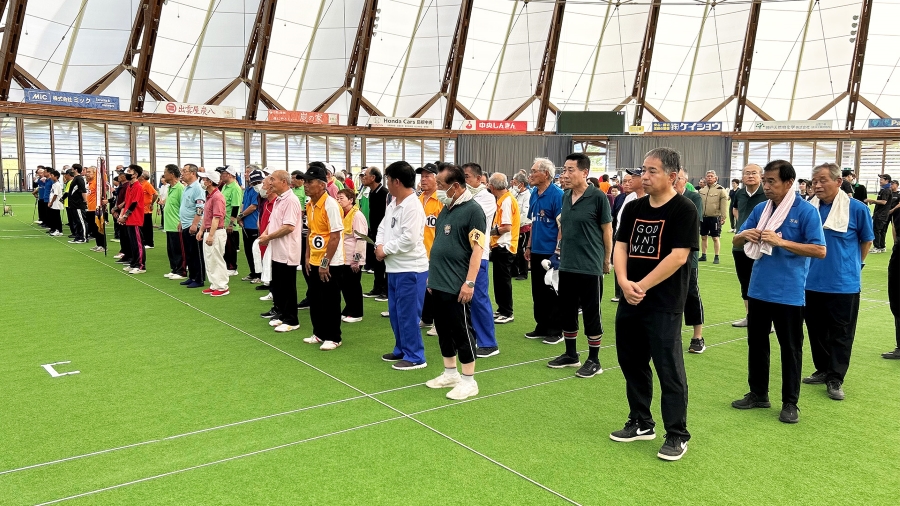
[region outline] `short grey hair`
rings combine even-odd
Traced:
[[[546,172],[548,176],[551,180],[555,177],[556,167],[554,162],[547,158],[534,158],[534,163],[538,165],[538,170]]]
[[[260,167],[258,165],[254,164],[251,164],[246,166],[246,169],[248,169],[251,171],[256,171],[260,170]]]
[[[491,175],[489,179],[489,182],[492,187],[497,190],[504,190],[509,187],[506,175],[498,172]]]
[[[187,163],[189,164],[184,164],[183,169],[183,171],[190,172],[196,174],[199,172],[198,168],[195,164]]]
[[[291,178],[290,174],[285,170],[278,169],[274,171],[271,175],[272,179],[276,179],[289,184]]]
[[[841,172],[841,168],[833,163],[824,163],[815,167],[812,172],[814,174],[822,170],[827,170],[832,180],[836,181],[842,179]]]
[[[523,173],[519,173],[514,176],[513,180],[524,185],[527,185],[527,176]]]
[[[682,166],[679,153],[672,148],[666,147],[659,147],[648,152],[645,156],[645,158],[654,158],[660,161],[663,169],[666,174],[676,173]]]
[[[706,174],[711,174],[717,177],[715,170],[708,170],[707,169]]]

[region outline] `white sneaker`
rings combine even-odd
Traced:
[[[428,388],[436,389],[441,388],[451,388],[456,386],[460,383],[461,379],[460,375],[458,373],[454,375],[449,375],[445,372],[432,380],[428,380],[425,384]]]
[[[299,329],[299,325],[294,325],[282,324],[277,326],[274,330],[277,332],[282,332],[280,333],[293,331]]]
[[[383,311],[379,314],[381,314],[381,316],[386,318],[390,316],[390,315],[389,311]]]
[[[748,325],[747,318],[743,318],[743,319],[736,321],[732,323],[732,327],[747,327]]]
[[[343,342],[325,341],[324,341],[320,347],[320,350],[326,351],[330,351],[335,349],[341,346]]]
[[[350,317],[344,316],[343,318],[342,316],[342,321],[346,323],[354,323],[361,322],[363,318],[361,317]]]
[[[419,325],[420,328],[428,328],[432,326],[428,324],[427,324],[420,320]]]
[[[259,297],[259,300],[264,301],[271,301],[272,299],[273,298],[271,293],[268,293],[268,294],[262,297]]]
[[[119,253],[113,256],[114,259],[119,259],[124,257],[124,255],[123,253]]]
[[[322,340],[317,337],[318,336],[313,335],[311,336],[303,339],[304,342],[310,344],[315,344],[322,343]]]
[[[144,248],[145,249],[154,249],[154,246],[145,245]]]
[[[165,278],[169,278],[174,274],[172,273],[167,273],[165,274],[164,275]]]
[[[42,224],[42,221],[41,220],[37,220],[32,223],[36,224]]]
[[[236,276],[238,275],[238,271],[236,270],[230,270],[232,271],[228,271],[228,275],[231,276]]]
[[[127,265],[123,267],[123,271],[129,271],[133,268],[129,265]]]
[[[433,324],[429,330],[428,330],[426,334],[429,336],[437,336],[438,334],[436,329],[434,325]]]
[[[514,321],[514,317],[512,316],[508,316],[498,315],[493,321],[497,324],[505,324]]]
[[[142,274],[146,272],[146,270],[137,268],[134,268],[129,271],[128,270],[129,274]]]
[[[173,273],[169,275],[169,279],[174,280],[179,280],[186,279],[186,277],[179,274]]]
[[[479,391],[477,383],[474,379],[470,382],[460,381],[451,391],[446,394],[446,398],[454,400],[463,400],[469,397],[477,395]]]
[[[282,325],[283,322],[279,319],[274,318],[269,320],[269,325],[273,327],[277,327],[281,325]]]

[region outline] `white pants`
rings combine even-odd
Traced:
[[[258,239],[253,242],[252,250],[254,261],[254,265],[257,266],[261,275],[261,281],[267,285],[271,282],[272,277],[271,262],[271,249],[267,248],[265,255],[261,255],[261,251]]]
[[[212,247],[204,242],[203,249],[204,260],[206,271],[206,276],[210,283],[210,288],[214,290],[227,290],[229,280],[227,267],[224,258],[224,253],[227,236],[226,230],[222,228],[215,230]],[[209,233],[205,232],[203,236],[205,242],[208,239]]]

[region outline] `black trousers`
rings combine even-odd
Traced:
[[[762,397],[768,397],[770,358],[770,331],[773,323],[781,351],[782,377],[782,402],[796,404],[799,398],[802,365],[803,325],[803,307],[774,303],[748,298],[748,382],[750,391]]]
[[[888,267],[888,295],[891,311],[894,317],[895,331],[896,347],[900,349],[900,248],[896,242],[893,247]]]
[[[755,261],[747,256],[741,248],[741,250],[732,250],[737,276],[741,287],[741,295],[743,300],[748,300],[748,291],[753,265]]]
[[[375,257],[374,248],[371,244],[367,244],[367,258],[369,258],[368,248],[372,247],[371,257],[372,261],[372,268],[374,272],[374,279],[372,292],[376,294],[382,294],[386,296],[387,292],[386,269],[385,265],[383,261],[378,261]]]
[[[182,276],[186,276],[185,249],[183,239],[183,234],[177,231],[166,231],[167,253],[170,265],[170,272]]]
[[[529,269],[528,262],[524,257],[524,252],[529,240],[531,232],[529,231],[521,233],[519,235],[518,249],[516,254],[513,273],[517,277],[527,278]]]
[[[303,277],[306,284],[306,290],[303,299],[308,301],[310,297],[310,285],[309,276],[305,269],[301,269],[301,273]],[[301,260],[305,263],[306,256],[306,252],[308,248],[308,234],[304,234],[302,237],[301,246]]]
[[[848,370],[855,333],[859,309],[860,293],[852,294],[826,293],[806,290],[806,299],[805,318],[813,361],[817,371],[825,373],[827,381],[836,380],[842,383]]]
[[[698,268],[691,268],[688,290],[684,311],[684,322],[686,326],[702,325],[704,322],[704,314],[702,301],[700,295],[698,283]]]
[[[258,272],[253,259],[253,250],[252,246],[254,242],[259,236],[259,229],[243,229],[244,247],[245,256],[247,260],[250,271],[249,276],[252,278],[259,278],[261,275],[261,267]]]
[[[73,232],[78,240],[85,240],[89,237],[87,231],[86,208],[69,207],[70,213],[69,220],[70,218],[70,226],[73,228]]]
[[[130,226],[126,226],[130,249],[132,253],[130,266],[137,269],[146,270],[146,255],[142,236],[140,226],[134,225]]]
[[[432,325],[434,322],[434,304],[435,306],[434,298],[431,292],[426,289],[424,297],[421,321],[427,325]]]
[[[95,211],[85,211],[85,218],[88,229],[87,232],[89,237],[93,237],[96,241],[96,246],[101,247],[105,249],[107,246],[107,239],[105,233],[106,231],[112,229],[108,221],[108,217],[104,214],[105,225],[104,229],[104,233],[101,234],[96,222],[96,215]]]
[[[603,332],[600,310],[600,300],[602,296],[602,276],[559,271],[559,306],[561,314],[562,328],[563,332],[575,332],[579,331],[578,314],[578,308],[582,307],[582,315],[584,322],[586,336],[591,337],[601,336]]]
[[[51,231],[57,231],[62,232],[62,223],[61,214],[62,210],[57,210],[53,209],[48,206],[46,212],[46,218],[45,222],[48,226]]]
[[[310,308],[310,317],[313,329],[313,334],[323,341],[329,340],[335,342],[341,342],[341,293],[340,289],[341,271],[340,267],[330,267],[330,281],[324,282],[319,278],[319,266],[311,266],[309,276],[309,292],[313,295],[309,298]],[[273,261],[273,281],[275,276]]]
[[[548,336],[558,336],[563,334],[559,315],[559,301],[556,293],[551,286],[544,284],[545,271],[541,263],[544,259],[549,259],[551,255],[531,253],[530,260],[532,279],[531,278],[532,296],[534,301],[533,312],[536,325],[535,330],[538,334]]]
[[[356,273],[349,264],[334,268],[342,270],[340,285],[345,304],[343,311],[340,313],[344,316],[355,317],[364,317],[361,279],[363,266],[362,265]]]
[[[475,334],[471,324],[470,303],[463,304],[458,301],[458,293],[450,293],[432,289],[430,294],[435,305],[434,322],[438,335],[439,346],[443,357],[457,357],[460,363],[467,364],[474,362],[476,358],[475,352],[476,346]]]
[[[653,396],[653,374],[648,363],[652,360],[661,388],[661,410],[665,429],[668,436],[677,436],[687,439],[691,438],[686,426],[688,398],[688,387],[684,365],[681,332],[682,313],[659,312],[632,307],[624,301],[618,305],[615,324],[617,336],[627,336],[627,339],[618,339],[616,345],[618,361],[626,381],[626,393],[630,409],[629,418],[638,421],[642,429],[655,426],[650,409]]]
[[[885,249],[885,242],[889,221],[888,219],[873,218],[873,228],[874,236],[873,247],[877,249]]]
[[[239,248],[239,242],[240,232],[232,230],[231,232],[226,232],[226,242],[223,256],[225,261],[226,267],[229,270],[237,270],[237,251]]]
[[[512,279],[513,271],[515,267],[515,256],[504,247],[494,247],[491,251],[491,260],[493,264],[492,282],[494,290],[494,298],[497,305],[497,311],[503,316],[513,316],[513,308]]]
[[[133,256],[133,252],[129,238],[127,230],[127,226],[123,225],[118,225],[118,222],[116,222],[120,229],[120,251],[123,255],[122,259],[126,259],[130,261]]]
[[[41,225],[49,226],[48,219],[49,213],[47,212],[49,208],[48,207],[46,202],[38,198],[37,201],[37,210],[38,220],[41,221]]]
[[[151,247],[155,247],[154,236],[154,232],[152,219],[153,217],[152,213],[144,213],[144,220],[143,224],[140,229],[143,239],[145,245]]]
[[[196,234],[191,234],[188,228],[181,231],[182,237],[182,244],[184,248],[184,262],[186,265],[189,278],[196,283],[200,284],[204,284],[204,270],[202,262],[202,243],[196,239]]]
[[[64,207],[64,211],[66,215],[67,224],[71,234],[76,235],[75,223],[77,219],[73,219],[74,208]],[[77,234],[76,237],[77,239]]]
[[[299,325],[297,305],[297,289],[296,285],[297,265],[292,266],[284,263],[277,262],[273,260],[271,263],[272,273],[272,278],[269,285],[269,288],[272,295],[273,307],[280,316],[282,323],[290,325]]]

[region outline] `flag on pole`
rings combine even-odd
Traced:
[[[99,234],[105,235],[106,211],[104,202],[108,201],[108,190],[109,190],[107,173],[106,160],[101,156],[98,160],[98,166],[99,174],[96,179],[97,189],[97,203],[95,211],[95,220]],[[104,254],[106,257],[106,250]]]

